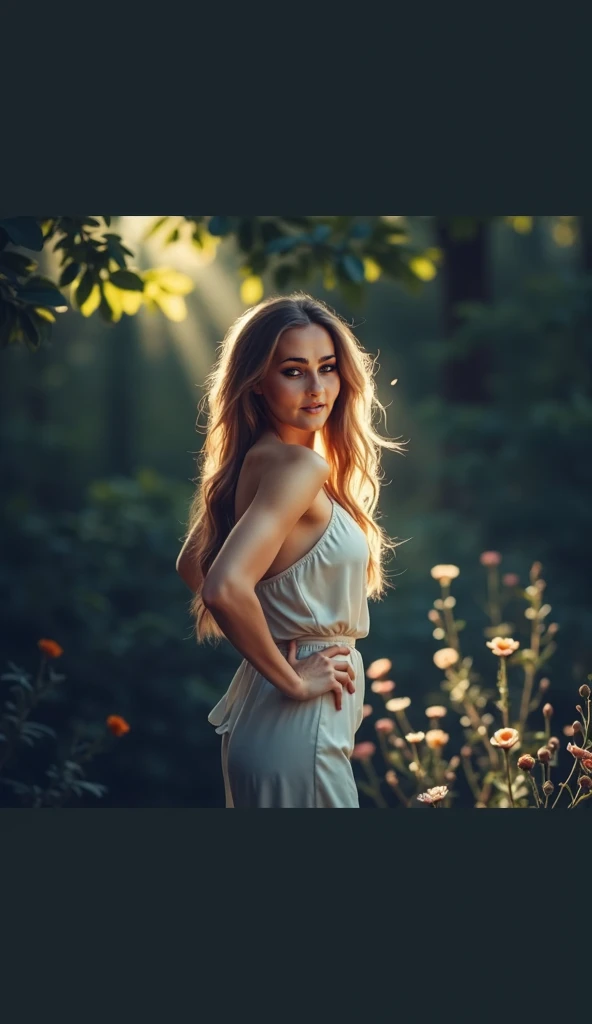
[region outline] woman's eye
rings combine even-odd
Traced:
[[[294,367],[287,370],[283,371],[283,375],[292,377],[294,372],[300,375],[300,371],[295,367]],[[336,364],[325,364],[321,369],[329,370],[332,371],[337,369]]]

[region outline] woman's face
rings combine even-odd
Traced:
[[[340,390],[340,380],[334,343],[328,331],[319,325],[312,324],[287,330],[280,337],[272,364],[261,384],[254,388],[256,393],[263,394],[271,424],[284,443],[304,445],[313,449],[315,432],[326,423]],[[324,406],[317,412],[310,412],[305,407],[320,405]]]

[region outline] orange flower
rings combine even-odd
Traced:
[[[48,657],[53,658],[59,658],[63,653],[63,649],[56,641],[49,639],[40,639],[37,644],[38,648]]]
[[[496,566],[500,564],[502,557],[500,553],[496,551],[484,551],[480,556],[480,561],[481,565],[486,566]]]
[[[430,749],[439,750],[447,744],[449,740],[449,735],[441,729],[428,730],[425,736],[425,742]]]
[[[531,771],[536,763],[535,758],[528,754],[522,754],[518,759],[517,764],[519,768],[523,771],[527,772]]]
[[[459,659],[459,655],[455,648],[447,647],[449,648],[442,648],[436,651],[433,656],[433,660],[436,666],[441,670],[445,670],[455,664]]]
[[[506,657],[510,655],[520,646],[519,642],[511,638],[506,638],[497,636],[490,641],[487,641],[486,644],[492,651],[496,655],[502,657]]]
[[[371,758],[376,752],[376,745],[370,741],[362,742],[355,745],[351,755],[351,759],[356,760],[366,760]]]
[[[118,715],[111,715],[107,717],[106,722],[108,728],[113,735],[119,737],[130,731],[130,726],[124,718]]]
[[[373,693],[383,694],[392,692],[395,688],[395,682],[391,680],[384,680],[380,681],[375,681],[371,683],[371,689]]]
[[[490,739],[491,744],[508,750],[516,744],[520,739],[518,731],[512,728],[507,727],[496,731]]]
[[[377,679],[386,674],[392,668],[392,662],[387,658],[380,658],[371,663],[366,672],[367,677],[371,679]]]

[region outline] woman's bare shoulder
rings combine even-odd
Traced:
[[[267,440],[263,442],[258,442],[249,449],[246,456],[254,471],[260,474],[273,470],[287,459],[294,460],[301,460],[304,464],[308,463],[312,468],[328,473],[330,467],[324,458],[317,452],[304,446],[296,444],[289,444],[278,441]]]

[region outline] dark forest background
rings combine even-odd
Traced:
[[[502,571],[517,573],[526,586],[533,560],[542,562],[552,620],[558,623],[557,649],[546,668],[557,713],[573,719],[573,694],[592,669],[590,589],[592,234],[587,218],[550,216],[473,218],[386,217],[393,257],[365,248],[364,218],[349,218],[361,250],[342,250],[334,268],[318,255],[327,238],[307,239],[271,245],[270,254],[293,256],[291,276],[258,260],[253,240],[218,222],[212,235],[194,217],[196,240],[165,223],[146,238],[156,218],[111,218],[110,230],[128,245],[138,272],[167,267],[180,276],[152,278],[152,290],[134,316],[118,310],[115,277],[109,309],[85,315],[70,288],[80,287],[80,274],[62,289],[70,308],[39,334],[9,338],[0,353],[0,451],[3,523],[0,586],[3,613],[0,640],[1,672],[37,671],[39,638],[53,638],[64,650],[54,667],[63,677],[35,716],[56,731],[62,755],[73,729],[92,735],[111,713],[124,717],[131,731],[95,758],[90,776],[107,787],[102,798],[83,790],[78,806],[224,806],[218,737],[206,719],[241,660],[230,644],[198,646],[190,635],[189,592],[175,571],[202,434],[196,431],[197,404],[220,341],[231,321],[260,295],[304,287],[353,323],[364,347],[377,357],[378,392],[388,417],[376,423],[381,433],[408,441],[406,457],[385,453],[381,521],[391,536],[406,540],[388,566],[395,586],[381,603],[370,602],[371,630],[359,647],[366,664],[388,656],[398,691],[421,705],[442,700],[429,610],[438,592],[429,570],[436,563],[454,563],[462,570],[454,585],[458,613],[466,622],[463,644],[491,676],[484,634],[485,574],[478,555],[492,549],[502,553]],[[49,736],[21,747],[7,775],[40,782],[55,754]],[[49,244],[38,252],[13,244],[9,249],[34,256],[46,280],[58,280],[63,270]],[[0,806],[19,802],[15,790],[0,786]],[[371,738],[372,726],[364,721],[357,739]],[[515,615],[517,637],[528,626]]]

